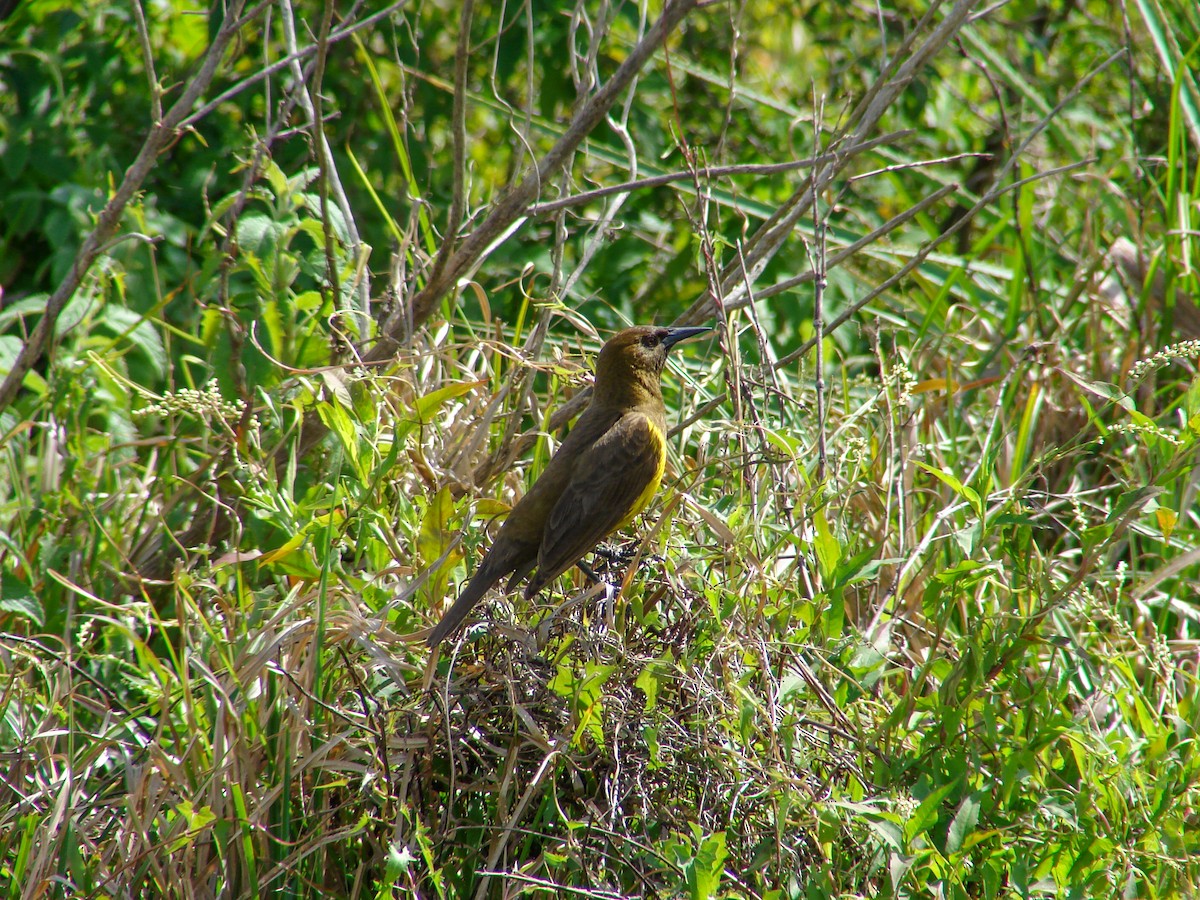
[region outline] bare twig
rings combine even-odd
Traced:
[[[146,71],[151,102],[151,121],[160,121],[162,117],[162,88],[155,70],[153,51],[144,11],[141,0],[133,0],[131,5],[134,15],[143,61]]]
[[[852,176],[847,180],[851,183],[870,178],[881,174],[928,167],[960,161],[966,159],[989,158],[993,155],[989,153],[968,152],[929,160],[919,160],[911,162],[895,164]]]
[[[531,172],[498,201],[486,219],[466,237],[448,259],[437,279],[430,278],[413,298],[410,306],[412,327],[418,327],[426,321],[442,298],[457,282],[459,277],[483,258],[496,240],[513,228],[549,177],[558,170],[584,139],[604,118],[622,92],[626,89],[670,33],[697,6],[697,0],[672,0],[666,4],[662,16],[655,22],[613,75],[578,111],[562,136]],[[398,310],[384,323],[380,339],[363,357],[367,361],[390,357],[405,339],[406,314]],[[318,430],[315,421],[310,433]],[[305,446],[311,446],[307,436]]]
[[[474,0],[464,0],[460,14],[459,33],[455,59],[455,71],[452,116],[452,198],[442,245],[435,259],[429,282],[439,282],[446,265],[451,255],[461,229],[465,206],[466,111],[467,72],[470,58],[470,31],[473,18]]]
[[[329,43],[332,8],[330,4],[326,4],[316,45],[317,55],[312,76],[316,91],[315,98],[307,87],[299,55],[291,0],[284,0],[280,3],[285,38],[291,60],[291,69],[299,104],[309,119],[315,153],[322,181],[326,188],[321,194],[321,202],[327,274],[336,307],[341,307],[338,268],[333,248],[334,232],[328,211],[328,193],[332,192],[346,228],[351,256],[356,260],[360,258],[362,243],[349,202],[341,182],[324,130],[323,101],[320,92]],[[370,289],[369,274],[361,266],[357,276],[357,289],[360,311],[366,314],[369,310]]]
[[[180,128],[188,128],[205,118],[221,105],[282,70],[291,66],[295,61],[307,59],[318,51],[316,45],[308,45],[256,71],[221,93],[186,117],[180,124]],[[327,42],[331,45],[348,38],[381,20],[389,18],[399,9],[407,4],[408,0],[397,0],[384,8],[362,19],[332,31]]]
[[[817,419],[817,459],[816,478],[818,482],[824,481],[826,470],[826,438],[825,433],[826,419],[824,371],[825,367],[824,348],[824,293],[827,282],[827,264],[826,221],[820,210],[819,196],[815,192],[820,173],[818,169],[811,181],[814,193],[811,202],[814,238],[809,254],[810,267],[814,276],[813,308],[814,342],[816,353],[814,378],[815,400]],[[824,109],[823,102],[814,96],[814,107],[816,114],[814,125],[814,142],[819,141]]]
[[[834,153],[826,153],[812,158],[772,164],[748,164],[705,167],[705,173],[708,178],[749,175],[760,176],[778,174],[812,167],[840,160],[844,162],[859,154],[910,136],[913,130],[902,130],[870,140]],[[637,179],[534,205],[526,212],[530,216],[539,216],[565,208],[581,205],[612,195],[659,187],[678,182],[693,181],[692,171],[685,170]]]
[[[943,20],[917,49],[905,56],[942,4],[935,2],[893,60],[894,74],[880,78],[857,105],[835,139],[834,146],[841,144],[857,147],[873,132],[889,107],[936,53],[949,42],[963,25],[980,0],[957,0]],[[813,198],[819,196],[845,169],[848,159],[843,159],[822,169],[814,185],[807,178],[746,243],[746,265],[754,276],[772,259],[799,223],[809,211]],[[723,275],[724,303],[731,305],[744,301],[746,288],[740,265],[729,265]],[[711,292],[704,292],[678,320],[682,324],[699,322],[711,315],[715,303]]]
[[[880,295],[891,288],[922,263],[942,244],[968,223],[978,211],[999,197],[1028,183],[1078,169],[1094,163],[1094,159],[1088,159],[1031,176],[987,193],[955,224],[925,245],[899,270],[859,300],[844,310],[828,327],[828,331],[834,331]],[[777,367],[785,367],[812,349],[814,342],[811,338],[787,356],[779,360]],[[1006,171],[1017,158],[1015,154]],[[760,292],[760,297],[774,290]]]
[[[874,243],[921,213],[933,207],[948,195],[956,192],[959,188],[958,184],[952,183],[944,186],[841,250],[829,257],[826,266],[826,271],[836,268],[863,248]],[[760,300],[769,298],[815,280],[817,276],[816,270],[811,270],[756,291],[753,299]],[[741,298],[734,306],[749,303],[752,298],[748,295]],[[845,320],[839,317],[839,323]]]
[[[176,139],[180,125],[212,81],[233,38],[244,24],[269,4],[269,0],[263,0],[243,17],[246,0],[232,0],[230,7],[199,68],[165,116],[153,124],[135,160],[126,171],[123,179],[98,216],[96,225],[83,242],[68,273],[47,301],[44,313],[18,355],[0,389],[0,411],[10,405],[25,377],[45,351],[53,335],[60,314],[105,246],[115,234],[124,211],[158,161],[159,154]]]

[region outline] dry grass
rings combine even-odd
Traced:
[[[310,172],[284,172],[269,154],[305,100],[290,87],[231,193],[211,202],[223,248],[184,267],[204,313],[181,328],[167,313],[174,284],[149,313],[124,305],[146,270],[118,253],[89,289],[102,303],[61,339],[43,387],[4,412],[0,865],[7,896],[747,896],[1185,896],[1199,890],[1196,737],[1195,347],[1177,344],[1194,287],[1188,168],[1195,144],[1184,103],[1173,107],[1154,197],[1137,193],[1144,136],[1126,114],[1140,87],[1118,71],[1119,30],[1069,9],[1096,58],[1050,66],[1015,10],[960,1],[909,14],[846,10],[847,31],[785,55],[757,22],[774,8],[695,9],[669,53],[638,62],[617,104],[565,104],[562,124],[511,97],[505,35],[479,8],[460,19],[481,41],[465,41],[429,10],[396,12],[400,26],[430,35],[418,59],[395,33],[373,32],[348,56],[397,130],[395,170],[407,173],[417,146],[445,147],[451,175],[397,176],[388,187],[412,202],[407,221],[380,200],[378,227],[396,240],[386,300],[373,303],[339,181],[340,150]],[[494,595],[434,661],[419,641],[487,545],[489,524],[525,489],[588,394],[588,357],[624,318],[716,321],[715,338],[676,355],[666,389],[674,423],[666,488],[644,518],[596,563],[609,591],[571,573],[533,603]],[[580,80],[657,43],[645,22],[578,9],[572,55]],[[765,63],[816,80],[804,102],[756,79]],[[543,171],[535,175],[495,137],[513,130]],[[318,58],[348,39],[348,20],[309,47]],[[1142,233],[1142,251],[1110,252],[1112,233]],[[716,70],[707,42],[725,42],[730,71]],[[1133,61],[1148,83],[1160,61],[1146,52]],[[1043,64],[1037,81],[1013,61],[1024,52]],[[972,170],[978,146],[1001,151]],[[1038,19],[1045,40],[1070,32]],[[172,376],[146,376],[161,356]]]

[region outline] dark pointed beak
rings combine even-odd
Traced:
[[[703,334],[712,330],[712,326],[700,326],[696,327],[683,327],[669,328],[668,333],[662,340],[662,345],[668,350],[677,343],[699,335]]]

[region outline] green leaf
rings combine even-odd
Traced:
[[[0,612],[9,613],[29,619],[39,626],[45,625],[45,614],[41,601],[28,584],[14,575],[6,572],[0,578]]]
[[[635,682],[635,686],[643,691],[646,696],[645,710],[649,711],[656,708],[660,686],[669,676],[671,665],[670,658],[665,654],[660,658],[653,660],[643,668]]]
[[[454,541],[455,533],[450,524],[456,512],[450,488],[444,486],[431,498],[423,516],[417,540],[417,548],[423,565],[430,566],[437,564],[437,568],[429,573],[429,589],[434,602],[445,595],[451,571],[463,557],[462,551],[447,551]]]
[[[357,429],[346,410],[337,401],[318,401],[316,408],[320,419],[338,438],[341,445],[361,478],[366,479],[369,474],[362,469],[359,450]]]
[[[1160,59],[1164,71],[1172,75],[1174,84],[1173,99],[1182,109],[1193,139],[1200,141],[1200,91],[1197,87],[1194,75],[1194,61],[1181,57],[1176,46],[1176,30],[1166,16],[1158,0],[1135,0]]]
[[[150,321],[140,314],[130,309],[110,304],[103,309],[102,321],[118,334],[126,336],[134,346],[141,350],[145,357],[151,363],[155,376],[162,377],[166,373],[168,366],[168,357],[161,337]]]
[[[0,377],[6,376],[11,370],[23,346],[23,341],[15,335],[0,335]]]
[[[453,383],[419,398],[411,406],[413,417],[399,420],[396,424],[394,440],[401,441],[420,426],[431,424],[437,411],[448,401],[464,395],[486,382],[481,380],[475,381]]]
[[[1058,370],[1086,391],[1115,404],[1129,411],[1135,411],[1133,399],[1124,391],[1109,383],[1085,379],[1064,368]]]
[[[957,853],[962,846],[965,840],[974,830],[978,822],[980,814],[980,804],[974,795],[969,795],[962,800],[948,829],[946,847],[948,854]]]
[[[811,517],[816,537],[814,542],[819,570],[823,579],[828,583],[833,583],[836,568],[842,557],[842,549],[829,526],[824,510],[819,510]]]
[[[977,516],[983,518],[984,510],[980,495],[972,488],[964,484],[951,473],[941,469],[937,469],[917,460],[916,465],[934,476],[951,488],[954,492],[967,501]]]
[[[907,841],[911,843],[915,838],[932,828],[940,816],[942,801],[959,787],[956,779],[940,786],[924,797],[914,812],[910,815],[905,824],[905,832]]]
[[[688,886],[692,900],[706,900],[714,895],[720,886],[725,862],[728,855],[725,832],[717,832],[699,839],[699,845],[688,869]],[[692,826],[698,838],[700,833],[699,826]]]
[[[602,723],[604,685],[617,669],[616,665],[606,665],[590,662],[585,664],[582,675],[577,674],[568,661],[560,664],[557,674],[550,682],[550,688],[571,703],[577,724],[571,745],[577,748],[582,747],[582,737],[589,734],[598,747],[604,745]]]

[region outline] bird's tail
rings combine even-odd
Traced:
[[[510,558],[513,554],[503,552],[504,548],[494,545],[481,563],[479,567],[459,596],[425,640],[430,648],[435,648],[450,634],[455,630],[484,596],[500,579],[513,570],[514,564]]]

